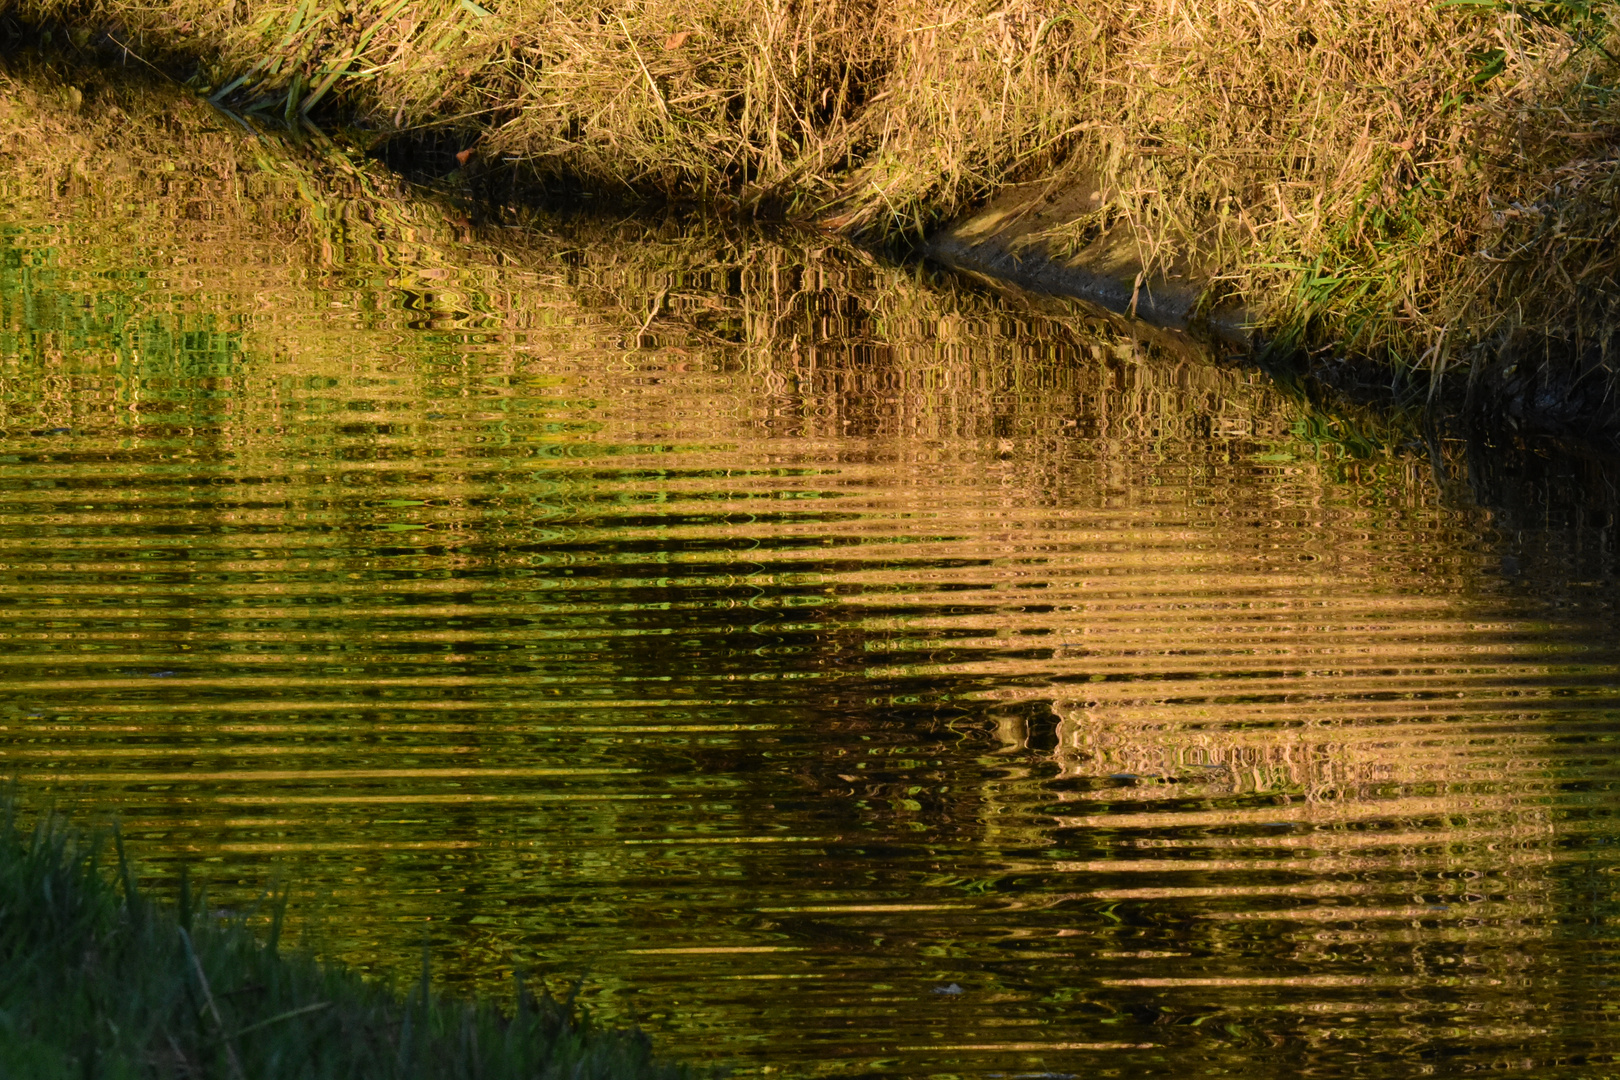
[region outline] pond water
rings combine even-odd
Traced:
[[[0,221],[0,760],[31,802],[118,816],[139,857],[161,877],[185,861],[231,903],[288,881],[295,914],[322,952],[387,978],[409,979],[426,944],[446,986],[500,993],[517,966],[567,986],[605,1018],[642,1024],[666,1053],[749,1075],[1397,1076],[1485,1071],[1587,1075],[1617,1052],[1620,695],[1610,520],[1529,488],[1513,507],[1479,507],[1422,452],[1311,408],[1255,375],[1079,317],[1034,315],[926,270],[880,266],[820,238],[741,233],[698,221],[533,219],[520,228],[479,222],[333,151],[256,139],[195,102],[91,87],[81,112],[16,82],[6,87]]]

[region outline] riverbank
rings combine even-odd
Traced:
[[[117,837],[91,836],[48,820],[25,832],[10,805],[0,815],[0,965],[10,976],[0,985],[0,1074],[42,1080],[88,1077],[305,1077],[309,1078],[550,1077],[670,1080],[691,1075],[686,1069],[657,1062],[641,1033],[594,1029],[564,1004],[517,984],[511,1016],[489,1004],[447,1000],[432,991],[425,966],[420,982],[403,994],[281,948],[282,909],[242,915],[214,910],[182,880],[176,905],[161,904],[140,887]]]
[[[1557,3],[1410,5],[1387,0],[1267,8],[1251,3],[1046,4],[707,3],[654,0],[615,12],[569,3],[390,0],[234,0],[230,3],[20,0],[7,9],[33,36],[89,58],[160,68],[234,111],[295,122],[336,117],[363,125],[382,154],[403,144],[430,149],[453,177],[521,197],[559,188],[637,199],[693,201],[738,214],[804,221],[869,244],[918,247],[960,228],[983,205],[1031,183],[1045,212],[1038,228],[1015,230],[995,258],[1048,264],[1069,278],[1102,275],[1117,306],[1152,316],[1156,297],[1173,291],[1180,320],[1199,330],[1237,327],[1274,357],[1338,359],[1364,382],[1391,384],[1422,400],[1455,393],[1502,425],[1613,443],[1620,433],[1607,348],[1615,333],[1616,218],[1610,203],[1620,156],[1619,72],[1605,10]]]
[[[134,851],[173,897],[180,864],[207,868],[213,900],[243,911],[278,873],[319,906],[322,955],[410,987],[429,936],[436,985],[510,1001],[511,969],[588,977],[580,998],[597,1017],[634,1018],[676,1060],[733,1062],[749,1076],[1225,1074],[1335,1077],[1520,1063],[1544,1075],[1617,1034],[1583,973],[1602,835],[1591,746],[1612,727],[1614,521],[1529,478],[1515,524],[1432,482],[1421,444],[1305,409],[1255,369],[1154,348],[1130,327],[1087,332],[1059,302],[1038,316],[920,263],[891,263],[808,229],[745,227],[710,213],[499,213],[405,181],[359,151],[242,127],[192,94],[143,80],[15,67],[0,78],[5,257],[0,260],[4,517],[5,755],[30,802],[120,814]],[[1357,942],[1323,952],[1321,916]],[[1441,441],[1441,462],[1474,481],[1456,443]]]

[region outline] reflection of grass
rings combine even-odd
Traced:
[[[1176,355],[1135,337],[1124,324],[1072,310],[1027,311],[914,266],[886,264],[818,231],[740,229],[711,218],[598,218],[525,211],[474,226],[447,198],[402,186],[377,165],[325,143],[250,137],[187,96],[120,83],[84,82],[84,107],[49,91],[43,79],[7,84],[0,111],[13,214],[51,227],[7,238],[7,256],[18,268],[0,271],[0,331],[7,345],[0,387],[10,393],[11,428],[40,431],[84,425],[96,395],[64,388],[91,355],[103,376],[116,357],[121,410],[101,409],[106,422],[145,420],[153,433],[202,406],[193,381],[213,376],[222,401],[255,386],[278,401],[277,378],[302,378],[346,363],[359,330],[410,325],[394,349],[437,363],[478,364],[502,379],[556,378],[555,357],[617,341],[625,356],[656,360],[674,353],[755,374],[761,398],[793,397],[801,423],[833,430],[873,408],[873,395],[889,396],[896,377],[915,387],[900,400],[930,403],[913,421],[992,429],[1012,416],[1018,395],[1059,393],[1054,366],[1069,367],[1088,400],[1121,399],[1081,418],[1102,438],[1151,429],[1197,436],[1199,413],[1254,394],[1254,376],[1199,363],[1175,373]],[[1408,421],[1360,413],[1280,379],[1298,422],[1294,431],[1328,457],[1356,460],[1412,441]],[[218,292],[205,311],[193,316],[194,278],[164,269],[165,252],[181,249]],[[1262,446],[1288,439],[1288,417],[1256,430],[1249,416],[1243,430]],[[596,428],[573,423],[550,434],[557,441],[594,440]],[[208,415],[228,435],[239,427],[230,417]],[[261,266],[298,267],[296,276],[255,270]],[[1229,435],[1206,424],[1211,441]]]
[[[427,359],[486,364],[509,375],[550,377],[556,355],[617,340],[626,355],[651,359],[684,349],[705,362],[758,370],[761,391],[809,390],[834,378],[829,362],[869,371],[924,372],[942,394],[959,393],[980,412],[991,399],[974,388],[988,351],[1016,384],[1042,385],[1039,369],[1058,356],[1128,362],[1149,350],[1116,321],[1016,312],[994,297],[910,266],[877,261],[824,234],[791,229],[768,235],[706,219],[556,217],[536,210],[473,227],[449,200],[402,187],[375,164],[317,143],[254,140],[182,94],[87,80],[84,111],[34,84],[9,83],[0,99],[4,160],[16,182],[8,199],[13,216],[50,227],[9,238],[9,258],[23,268],[49,264],[50,274],[19,270],[0,280],[14,390],[14,413],[47,391],[68,358],[141,356],[143,397],[160,391],[153,367],[162,361],[179,380],[206,374],[151,345],[141,349],[107,321],[69,324],[67,314],[119,304],[120,325],[162,324],[172,340],[204,324],[175,315],[193,302],[195,277],[165,269],[163,252],[179,249],[219,292],[209,305],[231,355],[218,375],[240,380],[320,371],[348,357],[359,329],[411,325],[398,347]],[[46,430],[76,422],[66,413],[30,417],[27,427]],[[835,392],[841,407],[866,407],[854,386]],[[1206,368],[1199,378],[1219,385],[1243,379]],[[63,394],[61,409],[87,408],[84,396]],[[144,266],[138,286],[125,283],[129,265]],[[299,267],[297,276],[258,268]]]
[[[444,1000],[430,992],[426,978],[404,997],[342,971],[278,952],[279,915],[263,942],[238,918],[221,916],[183,887],[178,910],[159,906],[136,886],[120,845],[116,881],[95,865],[101,843],[47,821],[25,836],[8,804],[0,832],[0,966],[8,976],[0,986],[0,1074],[37,1080],[65,1080],[69,1077],[286,1077],[394,1080],[434,1077],[535,1078],[682,1077],[686,1070],[653,1062],[647,1040],[640,1033],[594,1030],[561,1002],[520,991],[516,1016],[504,1017],[493,1006]]]
[[[1294,437],[1310,445],[1320,453],[1325,449],[1359,460],[1371,458],[1382,451],[1389,444],[1377,435],[1368,432],[1352,421],[1316,411],[1309,411],[1296,420],[1292,433]]]

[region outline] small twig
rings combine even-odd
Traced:
[[[151,63],[137,53],[125,43],[119,41],[109,31],[107,38],[123,50],[126,56],[133,56],[141,63],[160,75],[167,80],[176,85],[181,85],[171,75]]]
[[[250,1025],[235,1032],[230,1038],[237,1038],[283,1021],[331,1007],[331,1002],[319,1002],[287,1011],[262,1021]],[[221,1042],[226,1038],[221,1035]]]
[[[647,316],[635,335],[635,339],[639,347],[640,340],[662,309],[670,291],[666,288],[655,299]]]
[[[206,975],[187,931],[182,927],[179,932],[201,987],[205,1003],[225,1048],[230,1069],[234,1080],[247,1080],[231,1038],[227,1033],[222,1017],[211,991]]]
[[[449,117],[424,122],[410,126],[394,128],[386,133],[391,135],[443,126],[473,117],[499,111],[503,106],[497,106],[473,111]]]
[[[661,111],[667,120],[669,116],[668,105],[643,59],[639,49],[622,16],[618,16],[618,20],[641,70],[659,105]]]
[[[172,1034],[165,1032],[165,1038],[169,1045],[178,1062],[186,1065],[189,1071],[189,1059]]]

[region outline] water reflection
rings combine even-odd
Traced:
[[[33,796],[115,810],[154,866],[188,860],[237,897],[287,874],[329,951],[383,974],[411,970],[425,935],[448,981],[494,987],[517,965],[572,979],[603,1013],[645,1023],[671,1053],[799,1074],[1411,1074],[1493,1068],[1582,1074],[1615,1050],[1610,1007],[1617,656],[1608,630],[1614,543],[1603,514],[1537,530],[1439,492],[1425,460],[1391,452],[1358,459],[1264,380],[1096,325],[1038,317],[805,238],[729,235],[710,226],[556,221],[477,232],[433,200],[377,198],[386,177],[334,155],[254,143],[195,105],[92,85],[84,118],[10,85],[0,254],[0,754]]]

